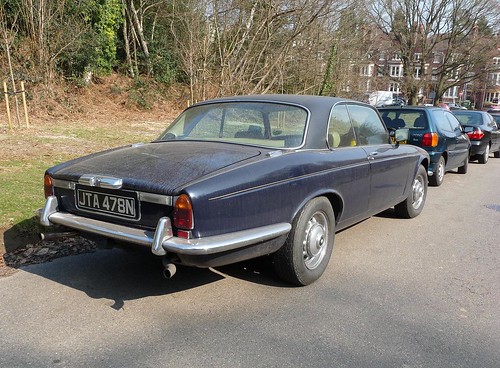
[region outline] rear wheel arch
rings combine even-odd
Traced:
[[[314,199],[319,197],[323,197],[327,198],[331,205],[335,215],[335,226],[338,222],[343,212],[344,204],[342,198],[338,192],[332,191],[329,192],[319,192],[305,198],[303,200],[295,209],[290,221],[293,222],[296,217],[300,215],[301,212],[308,202]]]
[[[448,158],[448,152],[446,151],[445,150],[442,154],[442,156],[445,162],[445,166],[447,164]]]

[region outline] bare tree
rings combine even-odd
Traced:
[[[428,0],[424,1],[416,0],[375,0],[371,8],[371,12],[377,25],[392,42],[393,51],[400,54],[403,67],[403,89],[411,104],[416,102],[418,91],[428,83],[433,75],[438,77],[438,81],[435,85],[435,96],[440,97],[451,86],[455,83],[464,83],[465,80],[454,77],[455,82],[449,83],[451,72],[467,76],[481,72],[476,66],[484,62],[485,48],[487,44],[474,34],[474,30],[479,20],[487,14],[491,8],[493,0]],[[444,45],[444,50],[440,50],[444,56],[441,67],[433,72],[427,65],[433,54]],[[415,78],[417,69],[421,70],[420,78]],[[422,56],[418,59],[414,58],[415,53]]]

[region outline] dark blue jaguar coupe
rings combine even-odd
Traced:
[[[415,217],[423,210],[427,191],[428,153],[417,147],[398,143],[408,138],[408,130],[402,129],[388,132],[376,110],[367,104],[339,98],[311,96],[260,95],[224,98],[202,102],[187,108],[156,141],[113,149],[60,164],[47,170],[44,178],[46,203],[39,212],[42,225],[59,224],[91,236],[150,247],[153,253],[164,258],[165,276],[173,275],[176,264],[200,267],[215,267],[270,254],[279,277],[296,285],[307,285],[318,279],[327,267],[333,248],[335,232],[391,207],[402,217]]]

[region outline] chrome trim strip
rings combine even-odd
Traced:
[[[109,177],[92,175],[83,175],[79,178],[78,183],[83,185],[92,186],[108,189],[121,189],[124,181],[120,178]]]
[[[174,200],[173,196],[157,194],[137,191],[139,198],[140,202],[145,202],[169,206],[173,206]],[[59,179],[53,179],[54,187],[56,187],[64,189],[75,190],[75,182]],[[79,180],[79,184],[90,186],[97,186],[91,184],[90,176],[82,176]],[[119,188],[109,188],[112,189],[121,189]],[[100,187],[106,188],[101,185]]]
[[[190,255],[202,255],[213,254],[240,248],[275,238],[282,235],[286,235],[291,229],[291,223],[279,223],[231,233],[202,238],[188,239],[173,237],[170,220],[165,217],[160,219],[156,231],[138,229],[97,220],[62,212],[57,212],[57,200],[56,196],[50,196],[41,212],[41,223],[46,226],[58,224],[82,231],[96,234],[115,239],[151,247],[154,254],[163,255],[162,249],[168,252]]]
[[[202,238],[186,239],[173,237],[163,242],[163,248],[167,250],[176,253],[191,255],[207,255],[241,248],[276,238],[279,236],[288,234],[291,229],[291,224],[287,223],[279,223],[260,227],[231,233]]]
[[[75,188],[75,182],[59,179],[53,179],[53,186],[56,187],[64,189],[74,190]]]
[[[173,204],[173,196],[155,194],[151,193],[143,192],[138,192],[140,201],[145,202],[163,205],[172,206]]]

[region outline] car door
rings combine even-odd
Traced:
[[[334,106],[330,114],[327,136],[327,140],[330,150],[327,154],[330,165],[335,170],[332,176],[331,181],[332,189],[337,192],[341,196],[344,203],[342,215],[339,221],[338,228],[349,226],[365,218],[369,207],[370,177],[370,165],[365,151],[359,146],[356,143],[354,132],[346,106],[343,102]]]
[[[495,121],[491,115],[488,115],[487,123],[489,128],[491,129],[491,151],[496,151],[500,149],[500,131]]]
[[[450,126],[451,132],[453,132],[454,140],[454,148],[449,150],[448,157],[449,162],[451,167],[457,167],[461,166],[468,157],[468,154],[470,146],[470,141],[467,135],[464,133],[459,121],[453,114],[447,111],[444,111],[444,115],[448,122]]]
[[[442,146],[442,151],[446,152],[447,158],[446,163],[445,170],[449,170],[454,168],[458,166],[459,156],[457,150],[458,136],[463,133],[455,130],[450,122],[449,115],[453,115],[451,113],[443,109],[437,109],[432,111],[433,119],[436,125],[438,132],[440,141],[438,145]],[[458,126],[460,126],[459,122],[457,120]]]
[[[403,146],[390,144],[389,135],[380,117],[376,111],[368,106],[353,104],[349,104],[348,109],[354,129],[357,144],[363,148],[367,155],[370,166],[370,189],[369,210],[372,214],[385,209],[395,204],[394,201],[403,195],[408,184],[408,180],[412,158],[407,154],[408,150]]]

